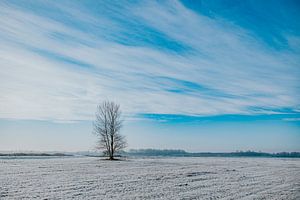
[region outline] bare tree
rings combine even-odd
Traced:
[[[114,102],[104,101],[102,104],[97,107],[96,115],[96,119],[94,123],[94,132],[99,138],[98,145],[97,147],[101,150],[103,150],[103,153],[108,156],[110,160],[113,160],[114,158],[115,153],[125,148],[127,144],[124,136],[120,134],[120,130],[122,126],[122,124],[120,106]]]

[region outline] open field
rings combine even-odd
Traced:
[[[124,161],[108,161],[87,157],[75,157],[71,158],[23,159],[0,159],[0,199],[124,199],[296,199],[300,199],[300,159],[260,158],[146,158],[131,158]]]

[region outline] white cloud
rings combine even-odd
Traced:
[[[300,121],[300,118],[285,118],[282,120],[287,121]]]
[[[239,114],[253,114],[258,112],[249,108],[265,108],[270,110],[284,108],[299,109],[299,60],[293,52],[283,51],[277,52],[261,44],[246,31],[221,19],[211,19],[192,12],[177,2],[167,3],[163,5],[150,1],[132,8],[127,12],[117,14],[138,24],[144,24],[162,33],[173,40],[190,47],[190,52],[171,52],[145,45],[124,45],[109,38],[113,34],[117,36],[125,31],[134,32],[130,26],[126,26],[117,19],[85,12],[75,5],[55,5],[73,19],[92,28],[88,31],[68,24],[62,19],[54,19],[10,4],[0,3],[0,94],[0,118],[25,119],[72,120],[88,120],[93,118],[96,103],[106,99],[112,99],[121,104],[124,111],[128,116],[137,113],[154,113],[200,115]],[[190,88],[180,85],[180,79],[199,85],[200,89]],[[67,58],[88,65],[82,67],[65,61],[60,58]],[[165,89],[182,89],[187,91],[180,93],[170,92]],[[173,81],[164,81],[158,77],[166,77]],[[128,34],[127,38],[131,43],[134,39]],[[57,34],[64,35],[64,39],[56,37]]]

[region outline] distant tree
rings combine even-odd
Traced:
[[[126,141],[124,136],[120,134],[120,130],[122,126],[121,113],[120,106],[117,104],[113,102],[107,101],[105,101],[97,107],[96,115],[96,119],[94,123],[94,132],[98,137],[99,139],[97,147],[101,150],[103,151],[104,155],[108,156],[110,160],[113,160],[117,152],[125,148],[127,145]]]

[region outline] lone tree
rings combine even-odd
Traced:
[[[124,136],[120,134],[120,130],[122,126],[122,124],[120,106],[113,102],[105,101],[97,107],[96,115],[96,119],[94,123],[94,132],[99,138],[98,145],[97,147],[101,150],[103,150],[104,155],[108,156],[110,160],[114,160],[114,155],[119,151],[125,148],[127,145],[126,141]]]

